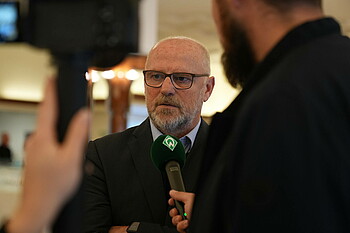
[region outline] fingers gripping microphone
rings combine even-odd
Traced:
[[[185,191],[184,185],[181,172],[181,168],[185,161],[185,150],[180,140],[175,137],[168,135],[160,135],[153,143],[151,149],[151,158],[154,164],[162,173],[165,169],[170,185],[171,189],[178,191]],[[183,219],[187,219],[184,209],[183,203],[175,200],[175,205],[179,213]]]

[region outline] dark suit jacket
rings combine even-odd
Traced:
[[[5,163],[10,163],[12,160],[12,155],[11,151],[7,146],[3,145],[1,145],[0,148],[0,163],[4,162]]]
[[[169,196],[168,194],[169,190],[166,179],[161,173],[153,164],[150,157],[150,149],[153,142],[150,126],[149,119],[146,119],[140,126],[134,127],[122,132],[109,135],[89,143],[88,150],[86,158],[88,163],[93,164],[93,172],[86,177],[85,192],[85,200],[86,214],[84,232],[107,232],[111,226],[117,225],[121,226],[129,225],[132,221],[137,221],[141,222],[138,232],[176,232],[172,225],[168,212],[169,208],[167,203]],[[202,158],[202,146],[206,139],[207,133],[208,125],[202,120],[194,145],[188,155],[182,171],[183,178],[186,190],[193,192],[195,188],[196,181],[198,177],[199,169]]]
[[[194,233],[216,232],[255,233],[267,232],[272,233],[323,233],[334,232],[341,233],[350,232],[350,44],[349,38],[341,36],[339,26],[334,20],[328,18],[307,23],[291,31],[268,55],[256,69],[241,93],[226,111],[215,116],[211,124],[204,162],[193,211],[189,232]]]

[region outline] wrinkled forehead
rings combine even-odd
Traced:
[[[145,69],[157,70],[165,72],[178,72],[201,73],[209,73],[210,70],[209,65],[202,48],[196,44],[185,41],[176,41],[172,42],[168,41],[159,44],[152,49],[149,54],[146,64]]]

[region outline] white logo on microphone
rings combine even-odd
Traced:
[[[174,138],[168,135],[163,141],[163,144],[168,147],[171,151],[173,151],[178,143]]]

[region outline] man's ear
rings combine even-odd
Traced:
[[[215,78],[214,76],[210,76],[206,82],[206,88],[203,101],[206,102],[208,100],[211,95],[215,85]]]

